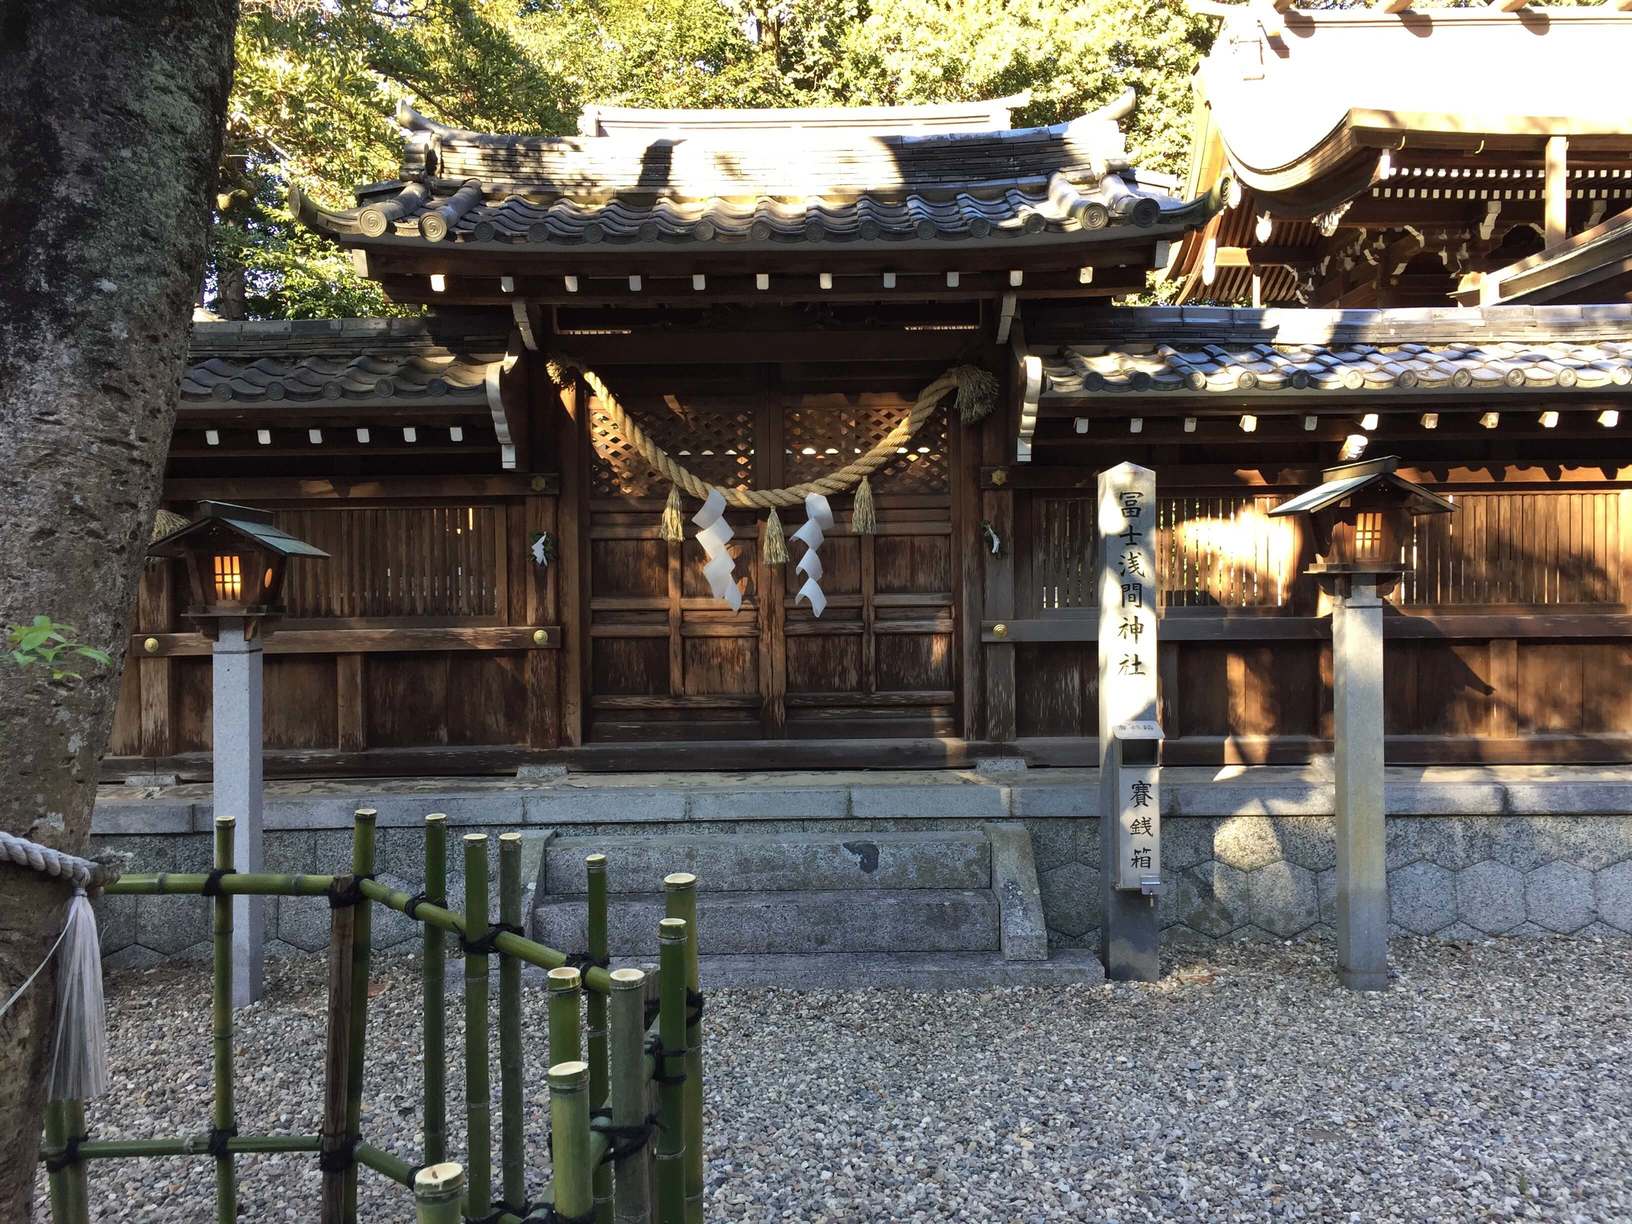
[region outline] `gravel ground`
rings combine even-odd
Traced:
[[[1161,984],[943,994],[717,991],[708,1004],[708,1218],[712,1221],[978,1221],[982,1224],[1060,1220],[1632,1221],[1632,1081],[1626,1021],[1632,1010],[1632,941],[1494,941],[1472,944],[1395,940],[1399,980],[1386,995],[1351,995],[1337,988],[1328,944],[1229,944],[1177,955]],[[206,1128],[208,1100],[208,977],[202,965],[115,975],[108,998],[118,1096],[91,1108],[91,1130],[105,1139]],[[245,1132],[316,1131],[321,1083],[322,960],[274,962],[268,1002],[240,1013],[240,1128]],[[418,984],[412,959],[382,960],[371,1010],[364,1130],[371,1141],[411,1157],[418,1120]],[[106,1162],[92,1167],[101,1221],[207,1221],[214,1205],[207,1159]],[[312,1221],[318,1182],[313,1156],[240,1158],[244,1219]],[[540,1152],[545,1127],[543,989],[529,985],[529,1145]],[[363,1219],[406,1222],[413,1212],[402,1191],[364,1172]],[[450,1123],[462,1114],[461,1069],[450,1068]],[[450,1046],[460,1050],[461,1022],[450,1008]]]

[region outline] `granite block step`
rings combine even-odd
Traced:
[[[541,891],[550,895],[581,894],[585,888],[584,856],[597,852],[608,856],[608,886],[614,894],[656,891],[667,873],[685,871],[697,875],[702,892],[760,892],[861,889],[982,889],[991,887],[991,846],[980,829],[939,832],[740,833],[705,835],[661,835],[555,839],[546,850]]]
[[[703,959],[716,955],[897,952],[997,952],[1000,947],[1000,915],[997,895],[990,889],[917,889],[892,890],[860,889],[712,893],[699,899],[699,934]],[[610,949],[614,956],[656,955],[658,923],[664,915],[664,898],[659,892],[618,896],[609,907]],[[581,895],[540,897],[531,914],[530,934],[536,940],[570,952],[585,948],[585,903]]]

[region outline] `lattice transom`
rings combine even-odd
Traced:
[[[749,407],[715,407],[687,404],[671,399],[626,403],[626,409],[661,448],[704,481],[724,487],[747,487],[752,483],[754,415]],[[649,466],[629,440],[623,437],[603,410],[592,411],[592,495],[599,497],[641,497],[666,495],[668,483]]]
[[[858,458],[894,429],[911,406],[897,403],[863,403],[838,407],[800,405],[788,408],[785,423],[785,483],[791,485],[818,478]],[[908,442],[871,477],[876,493],[945,494],[949,489],[946,409],[938,408]]]

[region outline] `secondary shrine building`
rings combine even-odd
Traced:
[[[1632,16],[1603,5],[1568,9],[1231,11],[1198,77],[1193,162],[1182,182],[1137,166],[1119,129],[1138,95],[1049,128],[1011,127],[1010,103],[785,112],[588,110],[575,137],[452,131],[404,106],[401,173],[336,212],[296,198],[295,212],[420,318],[197,324],[165,483],[170,512],[209,498],[258,506],[330,559],[294,562],[265,664],[267,855],[285,870],[331,870],[352,805],[380,805],[385,851],[410,892],[424,811],[476,826],[529,827],[538,860],[532,933],[570,948],[586,848],[694,865],[711,886],[703,940],[716,954],[820,951],[985,956],[997,982],[1028,961],[1041,972],[1091,977],[1102,867],[1097,821],[1097,474],[1127,460],[1155,471],[1164,938],[1289,937],[1333,924],[1331,617],[1309,568],[1321,547],[1303,518],[1269,515],[1341,460],[1382,458],[1454,508],[1371,540],[1402,573],[1385,614],[1390,916],[1398,931],[1462,934],[1631,931],[1632,603],[1632,114],[1612,89],[1632,55]],[[106,777],[179,775],[180,786],[104,791],[97,832],[186,835],[140,840],[142,865],[159,870],[207,855],[211,720],[209,643],[185,619],[183,575],[156,563],[143,581]],[[109,951],[136,964],[206,934],[137,909],[106,926]],[[327,916],[285,900],[267,927],[281,946],[320,947]]]
[[[1457,514],[1424,521],[1403,547],[1389,679],[1392,761],[1621,761],[1632,751],[1626,428],[1617,415],[1632,388],[1632,309],[1623,304],[1632,127],[1611,93],[1626,18],[1591,10],[1293,13],[1231,17],[1200,74],[1194,166],[1185,185],[1130,165],[1117,123],[1135,97],[1066,124],[1013,130],[1006,104],[784,112],[587,111],[577,137],[489,135],[446,129],[404,106],[401,178],[361,190],[354,210],[293,206],[398,301],[428,307],[423,319],[198,324],[166,481],[167,508],[210,497],[262,506],[333,559],[295,567],[266,668],[268,771],[280,774],[492,774],[550,760],[585,768],[942,766],[997,755],[1056,765],[1094,761],[1093,474],[1126,458],[1158,471],[1163,705],[1169,763],[1300,762],[1329,749],[1329,646],[1298,525],[1265,514],[1342,454],[1399,454],[1405,475],[1455,497]],[[706,486],[777,491],[837,472],[902,428],[919,391],[956,366],[983,368],[998,385],[985,416],[939,403],[870,476],[872,533],[854,533],[850,491],[830,498],[836,522],[819,551],[824,613],[797,596],[807,573],[765,556],[766,508],[729,509],[736,611],[712,594],[702,546],[661,526],[674,480],[652,448]],[[207,772],[210,719],[207,643],[181,619],[175,574],[155,567],[144,583],[109,772]],[[1175,306],[1123,307],[1154,273]],[[1520,71],[1538,45],[1570,73]],[[633,439],[595,387],[610,393],[645,438]],[[789,537],[806,521],[801,503],[777,510]]]

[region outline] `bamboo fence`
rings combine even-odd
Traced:
[[[498,922],[490,923],[488,837],[478,832],[464,836],[464,912],[448,908],[446,822],[442,813],[426,816],[424,892],[411,896],[375,880],[375,811],[356,811],[349,875],[283,875],[232,871],[234,820],[217,818],[213,872],[127,875],[106,889],[113,895],[210,896],[212,903],[212,1100],[209,1132],[196,1136],[110,1141],[89,1138],[82,1102],[55,1102],[47,1111],[43,1150],[53,1224],[89,1224],[90,1165],[100,1160],[171,1156],[209,1156],[216,1167],[216,1224],[230,1224],[238,1217],[237,1155],[311,1153],[323,1175],[317,1217],[321,1224],[356,1224],[358,1171],[366,1168],[412,1191],[417,1224],[694,1224],[702,1220],[702,997],[699,992],[695,876],[675,874],[665,878],[666,916],[659,924],[660,966],[609,970],[607,860],[597,853],[586,860],[587,949],[570,955],[522,935],[522,841],[514,832],[498,838]],[[326,897],[331,905],[322,1130],[312,1135],[239,1135],[235,1127],[232,902],[234,896]],[[423,957],[423,1149],[414,1162],[369,1144],[361,1133],[372,911],[378,904],[421,924]],[[547,971],[551,1181],[531,1188],[523,1131],[525,1094],[522,982],[523,966]],[[448,1159],[445,965],[448,935],[457,939],[464,964],[467,1142],[464,1164]],[[494,1199],[489,969],[498,956],[498,1201]]]

